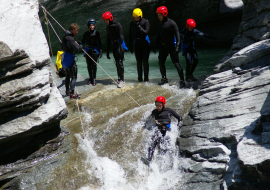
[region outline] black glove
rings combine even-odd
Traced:
[[[180,117],[180,118],[178,122],[177,126],[181,128],[181,125],[180,127],[181,123],[182,119],[183,120],[181,116]]]
[[[75,41],[80,45],[82,45],[82,42],[80,41]]]
[[[81,45],[79,45],[79,51],[83,49],[83,46]]]
[[[133,55],[133,49],[134,48],[130,47],[130,51]]]
[[[102,56],[102,49],[100,49],[99,52],[99,58],[103,57]]]
[[[121,52],[121,49],[122,47],[119,43],[117,50],[117,51],[120,55]]]
[[[176,46],[175,51],[176,52],[178,53],[179,51],[179,46]]]
[[[153,48],[153,53],[156,54],[156,50],[157,49]]]
[[[109,52],[107,52],[107,59],[110,59]]]

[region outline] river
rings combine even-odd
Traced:
[[[172,120],[172,130],[167,133],[166,137],[160,147],[157,147],[151,164],[147,166],[141,161],[141,157],[147,155],[147,150],[151,142],[151,137],[154,133],[154,122],[145,127],[145,122],[155,107],[154,102],[156,97],[160,95],[166,97],[167,101],[166,106],[172,108],[183,117],[187,114],[198,95],[198,91],[192,88],[178,89],[178,84],[179,78],[173,64],[168,58],[166,65],[168,79],[171,83],[160,86],[156,83],[160,81],[160,74],[158,64],[157,54],[151,53],[149,61],[150,67],[150,82],[142,83],[137,83],[137,77],[135,57],[129,53],[126,53],[124,62],[126,83],[124,88],[118,88],[114,85],[99,83],[90,90],[82,94],[81,98],[78,102],[80,109],[79,113],[75,100],[69,101],[67,104],[69,111],[69,116],[60,123],[69,128],[73,137],[74,149],[67,154],[66,162],[64,166],[55,171],[55,180],[51,181],[47,189],[78,189],[82,190],[99,189],[105,190],[138,189],[144,190],[161,189],[184,189],[182,166],[186,164],[185,159],[180,156],[177,141],[180,131],[178,128],[176,119]],[[198,49],[199,64],[195,71],[194,75],[198,77],[211,74],[214,66],[222,57],[226,53],[228,49]],[[116,79],[116,69],[112,57],[109,61],[104,54],[99,63],[110,75]],[[82,54],[78,54],[78,58],[77,62],[80,74],[84,76],[88,76],[86,65]],[[109,79],[98,67],[97,79],[100,81]],[[181,66],[185,65],[184,57],[180,56],[180,60]],[[130,96],[135,100],[133,101]]]

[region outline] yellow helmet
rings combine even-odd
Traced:
[[[142,19],[143,15],[142,10],[139,8],[137,8],[133,10],[133,12],[132,16],[135,17],[141,17]]]

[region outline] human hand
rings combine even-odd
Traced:
[[[103,57],[102,56],[102,49],[100,49],[99,54],[99,58]]]

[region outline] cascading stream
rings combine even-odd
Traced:
[[[86,101],[83,99],[81,104],[82,112],[84,116],[83,122],[87,127],[86,138],[83,139],[81,133],[75,135],[79,143],[78,149],[86,155],[85,164],[85,169],[90,178],[96,177],[97,181],[93,184],[87,185],[81,188],[82,190],[95,188],[102,189],[168,189],[173,188],[180,189],[182,185],[181,161],[179,157],[178,146],[175,145],[179,134],[179,130],[174,119],[172,123],[172,131],[167,133],[161,146],[156,148],[153,160],[148,168],[140,159],[143,156],[147,155],[147,150],[151,142],[151,137],[154,133],[154,129],[147,129],[144,127],[146,118],[150,115],[152,110],[155,108],[154,103],[148,103],[143,106],[146,112],[141,108],[136,107],[136,105],[129,105],[129,99],[126,103],[124,97],[122,100],[129,109],[119,103],[109,100],[122,95],[116,91],[115,94],[111,94],[111,98],[107,97],[107,101],[103,101],[103,109],[99,113],[95,112],[95,102],[99,102],[99,98],[104,99],[100,96],[96,96],[93,92],[93,99]],[[195,91],[191,89],[180,90],[176,85],[164,85],[162,89],[153,84],[148,84],[140,87],[154,92],[151,96],[155,96],[163,92],[168,97],[167,106],[172,108],[182,115],[185,113],[197,96]],[[131,84],[127,84],[127,88],[133,89],[130,92],[138,91],[138,85]],[[113,93],[106,87],[107,93]],[[161,154],[162,150],[167,150],[165,154]],[[137,98],[140,92],[134,96]],[[140,103],[144,98],[139,99]],[[95,101],[94,97],[98,98]]]

